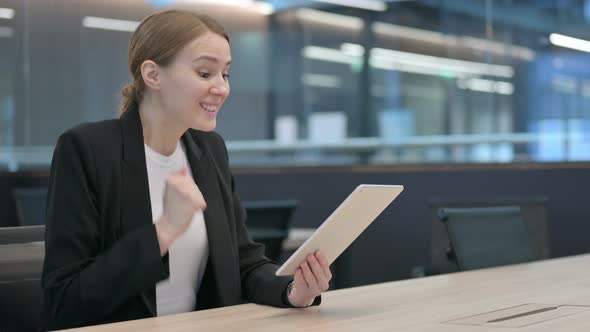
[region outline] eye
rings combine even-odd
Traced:
[[[209,73],[205,72],[198,72],[198,75],[203,78],[207,78],[211,75]]]
[[[228,81],[230,77],[230,75],[228,74],[223,74],[223,76],[224,80]]]

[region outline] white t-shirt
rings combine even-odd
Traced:
[[[202,211],[198,211],[195,215],[192,222],[187,231],[176,240],[169,249],[169,257],[170,277],[156,284],[156,299],[158,316],[194,311],[196,303],[196,295],[199,289],[207,263],[209,252],[206,228]],[[152,214],[155,223],[161,216],[163,212],[163,201],[166,177],[169,173],[180,169],[186,165],[191,175],[190,168],[183,145],[179,142],[175,151],[169,156],[160,155],[145,144],[145,152],[150,195]]]

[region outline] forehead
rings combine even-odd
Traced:
[[[226,63],[231,62],[231,53],[228,41],[223,37],[215,33],[207,32],[207,33],[194,39],[183,48],[179,54],[179,58],[188,61],[192,61],[200,57],[205,55],[217,58],[220,63],[225,65]]]

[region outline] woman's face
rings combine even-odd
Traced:
[[[214,33],[209,32],[195,39],[185,46],[176,56],[174,60],[170,65],[161,68],[160,81],[160,90],[163,106],[167,116],[171,116],[181,124],[189,128],[204,131],[211,131],[215,129],[217,114],[228,95],[230,91],[228,71],[231,61],[230,47],[228,41],[223,37]]]

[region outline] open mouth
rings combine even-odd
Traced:
[[[207,111],[213,113],[217,111],[219,107],[218,105],[207,104],[203,103],[199,103],[200,107]]]

